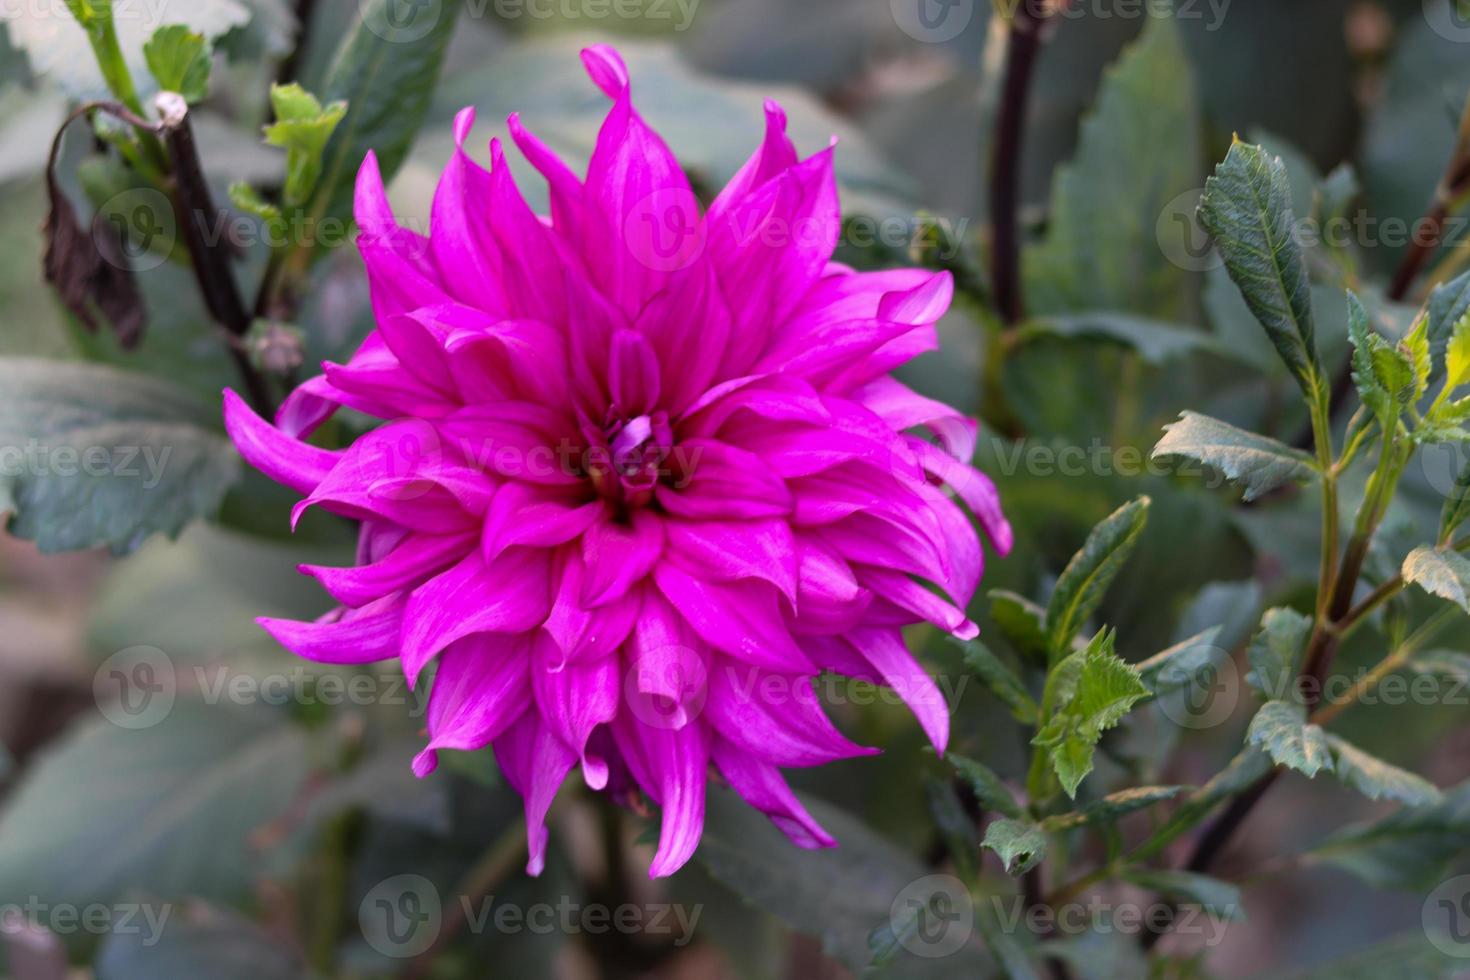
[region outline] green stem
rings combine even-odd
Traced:
[[[1344,698],[1318,710],[1311,719],[1315,724],[1326,725],[1377,687],[1382,680],[1394,672],[1417,653],[1441,629],[1448,623],[1459,610],[1454,605],[1445,605],[1406,638],[1354,685]]]

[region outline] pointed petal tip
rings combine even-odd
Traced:
[[[425,778],[436,770],[438,766],[438,759],[437,752],[432,748],[426,748],[416,755],[412,762],[411,767],[415,776],[420,779]]]
[[[583,49],[580,56],[592,81],[610,98],[616,100],[626,92],[630,83],[629,75],[625,62],[615,48],[606,44],[596,44]]]
[[[967,619],[952,631],[952,635],[963,641],[968,641],[976,639],[979,635],[980,631],[978,625],[974,622]]]
[[[462,150],[474,126],[476,118],[476,110],[472,105],[463,108],[456,114],[453,125],[454,135],[457,149]]]

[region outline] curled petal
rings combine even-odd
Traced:
[[[526,872],[538,877],[544,868],[549,834],[545,824],[546,816],[558,790],[577,760],[577,756],[544,723],[534,708],[528,708],[493,743],[496,760],[509,783],[523,797],[529,854]]]
[[[511,635],[482,633],[467,636],[449,645],[442,653],[433,680],[428,707],[429,745],[414,759],[414,771],[421,778],[436,769],[438,749],[477,750],[488,746],[523,712],[530,695],[530,634]]]
[[[225,389],[224,394],[224,416],[226,429],[236,447],[249,463],[276,482],[303,493],[312,493],[340,461],[341,454],[317,448],[293,438],[263,420],[235,392]]]
[[[365,664],[399,657],[399,635],[405,608],[400,597],[392,596],[355,610],[337,610],[314,622],[302,622],[260,617],[257,622],[280,644],[299,656],[317,662],[335,664]]]
[[[713,741],[711,755],[715,766],[744,801],[767,815],[773,824],[797,846],[806,849],[835,847],[837,843],[815,820],[792,792],[776,766],[738,748],[725,740],[717,738]]]

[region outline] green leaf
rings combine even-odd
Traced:
[[[1245,915],[1240,889],[1237,885],[1203,874],[1184,871],[1139,869],[1127,872],[1126,879],[1138,886],[1202,908],[1211,915],[1224,920],[1245,921]]]
[[[1398,348],[1410,364],[1412,380],[1407,397],[1409,405],[1416,402],[1424,395],[1427,390],[1432,367],[1429,343],[1427,335],[1427,319],[1421,317],[1400,342]]]
[[[45,3],[20,3],[0,6],[0,19],[4,19],[13,43],[25,52],[35,72],[50,79],[74,99],[102,98],[109,92],[83,27],[69,18],[57,15],[55,6]],[[130,16],[117,16],[115,26],[118,44],[126,70],[140,87],[139,96],[148,96],[151,76],[144,48],[160,24],[183,24],[207,38],[215,39],[233,29],[246,25],[251,19],[251,9],[239,0],[149,0],[129,5]],[[105,5],[92,0],[84,5],[99,10]]]
[[[1451,492],[1448,496],[1442,509],[1438,532],[1438,540],[1447,541],[1470,516],[1470,461],[1467,461],[1458,474]]]
[[[1446,283],[1440,285],[1433,290],[1426,305],[1428,339],[1433,353],[1437,355],[1442,353],[1448,365],[1448,348],[1463,320],[1470,315],[1470,272],[1465,272]]]
[[[144,56],[151,74],[163,90],[179,93],[191,104],[201,101],[207,96],[212,62],[212,50],[208,39],[202,34],[191,31],[186,25],[174,24],[159,28],[144,47]]]
[[[1109,794],[1077,811],[1065,814],[1050,816],[1043,819],[1041,825],[1046,831],[1055,832],[1098,823],[1111,823],[1129,814],[1149,807],[1159,802],[1174,798],[1188,788],[1183,786],[1140,786]]]
[[[1394,397],[1384,385],[1374,364],[1375,345],[1382,346],[1385,342],[1374,332],[1369,314],[1356,293],[1348,290],[1349,336],[1353,351],[1351,360],[1353,380],[1363,402],[1382,425],[1390,425],[1396,414]]]
[[[1020,654],[1046,658],[1047,646],[1045,624],[1046,610],[1030,600],[1015,593],[1003,590],[994,590],[989,593],[992,618],[999,629]]]
[[[1082,548],[1071,560],[1060,576],[1049,600],[1046,619],[1048,647],[1052,661],[1056,661],[1069,652],[1073,639],[1099,604],[1106,590],[1134,547],[1146,524],[1150,499],[1145,496],[1125,504],[1094,528]]]
[[[213,515],[239,474],[238,458],[227,439],[213,428],[218,413],[173,388],[168,382],[97,365],[36,359],[0,358],[0,491],[0,513],[11,511],[10,531],[49,552],[107,546],[120,553],[134,549],[153,532],[175,535],[192,520]]]
[[[1113,651],[1113,635],[1105,630],[1099,632],[1085,649],[1068,657],[1054,668],[1048,680],[1043,700],[1043,725],[1031,743],[1047,750],[1052,766],[1069,797],[1075,798],[1077,788],[1093,767],[1093,752],[1104,731],[1115,726],[1137,702],[1152,695],[1140,679],[1138,669],[1119,659]]]
[[[1190,685],[1199,674],[1215,665],[1227,653],[1215,644],[1222,627],[1215,626],[1170,647],[1137,665],[1142,682],[1155,696]]]
[[[259,829],[284,813],[297,797],[307,776],[308,746],[304,732],[273,711],[241,711],[180,701],[154,726],[129,731],[100,719],[84,724],[38,759],[12,794],[0,819],[0,904],[36,895],[51,903],[112,903],[133,890],[168,896],[191,895],[232,903],[252,894],[261,863],[250,841]],[[153,683],[167,685],[167,679],[155,676]],[[167,703],[155,700],[149,711]]]
[[[1332,755],[1325,733],[1319,725],[1307,723],[1305,707],[1288,701],[1274,700],[1266,703],[1253,718],[1247,734],[1247,744],[1263,747],[1276,763],[1301,772],[1311,778],[1324,769],[1331,771]]]
[[[265,200],[255,188],[245,182],[235,182],[228,187],[229,200],[237,209],[252,215],[269,224],[279,223],[282,219],[282,213],[278,207]]]
[[[346,102],[349,110],[326,149],[323,176],[312,213],[328,218],[349,218],[356,171],[369,150],[375,153],[385,182],[391,181],[406,158],[428,110],[454,24],[462,5],[461,0],[445,0],[441,3],[414,5],[405,17],[396,0],[362,0],[362,19],[338,51],[325,80],[324,99]]]
[[[182,907],[170,905],[171,914],[155,935],[142,920],[139,928],[109,930],[94,965],[96,980],[163,980],[167,978],[208,977],[212,980],[298,980],[308,974],[305,966],[290,946],[233,910],[192,902]]]
[[[1222,421],[1186,410],[1177,421],[1165,427],[1165,435],[1153,450],[1152,457],[1181,456],[1196,460],[1220,470],[1230,481],[1243,484],[1245,500],[1250,501],[1289,482],[1304,482],[1317,474],[1316,462],[1309,455],[1271,438],[1241,429]]]
[[[1335,758],[1334,770],[1342,781],[1371,799],[1392,799],[1412,807],[1427,806],[1441,801],[1444,795],[1434,784],[1415,774],[1385,762],[1360,749],[1338,736],[1328,733],[1326,737]]]
[[[1038,714],[1038,707],[1015,672],[979,641],[960,642],[966,664],[972,669],[986,687],[1010,708],[1014,717],[1025,724],[1034,724]]]
[[[915,887],[932,880],[933,870],[850,814],[809,796],[801,800],[815,819],[843,845],[836,849],[797,850],[770,822],[727,789],[711,786],[708,793],[706,825],[696,857],[720,881],[748,902],[778,918],[790,928],[820,938],[823,951],[856,972],[867,967],[874,953],[871,943],[876,925],[886,924],[889,933],[903,934],[906,912],[933,895]],[[968,945],[947,957],[956,971],[978,977],[985,969],[984,957]],[[925,962],[921,956],[905,951],[897,968]],[[968,904],[968,895],[956,894],[952,898]]]
[[[1046,833],[1037,825],[1026,821],[1002,818],[988,824],[982,846],[995,852],[1002,860],[1008,875],[1021,876],[1041,862],[1046,854],[1048,843]]]
[[[1402,574],[1406,582],[1417,584],[1427,592],[1455,603],[1470,613],[1470,560],[1451,547],[1440,547],[1420,546],[1403,559]]]
[[[1133,350],[1146,362],[1153,365],[1162,365],[1184,356],[1205,352],[1229,356],[1212,336],[1188,325],[1171,323],[1123,313],[1102,311],[1055,315],[1026,322],[1020,329],[1019,340],[1024,342],[1040,336],[1077,337],[1097,337],[1115,342]]]
[[[1445,351],[1445,385],[1448,390],[1453,391],[1470,381],[1470,308],[1467,313],[1455,322]]]
[[[266,143],[287,150],[287,174],[284,197],[287,203],[296,206],[306,203],[316,189],[321,176],[323,155],[328,142],[348,111],[347,103],[338,101],[323,107],[319,100],[296,84],[271,86],[271,100],[277,121],[264,129]]]
[[[1190,61],[1173,18],[1150,18],[1141,37],[1104,76],[1095,109],[1083,122],[1074,159],[1056,173],[1046,240],[1029,251],[1023,266],[1029,300],[1037,312],[1046,314],[1097,310],[1128,311],[1168,321],[1186,321],[1192,313],[1195,292],[1191,271],[1160,249],[1160,218],[1178,197],[1196,187],[1202,164],[1199,109]]]
[[[1324,862],[1349,872],[1377,887],[1426,892],[1440,882],[1449,863],[1470,849],[1470,782],[1465,782],[1445,792],[1441,801],[1431,806],[1401,809],[1376,822],[1351,826],[1338,831],[1309,853],[1311,860]]]
[[[1293,697],[1300,662],[1312,625],[1311,618],[1289,608],[1272,608],[1263,615],[1261,627],[1248,648],[1248,657],[1251,668],[1246,680],[1268,700],[1288,700]]]
[[[971,787],[982,808],[994,811],[1011,818],[1020,818],[1022,810],[999,776],[987,766],[980,762],[951,752],[946,754],[946,759]]]
[[[1199,214],[1204,227],[1211,233],[1235,284],[1310,401],[1325,397],[1322,384],[1323,372],[1315,341],[1309,278],[1298,241],[1294,238],[1295,221],[1290,202],[1290,187],[1284,165],[1261,148],[1236,141],[1207,183]]]

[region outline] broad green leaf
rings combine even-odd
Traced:
[[[288,85],[272,85],[271,100],[277,121],[264,128],[266,143],[287,150],[287,174],[284,198],[289,205],[298,206],[306,202],[316,189],[321,176],[323,156],[328,142],[348,111],[346,102],[336,101],[324,107],[317,98],[294,83]]]
[[[708,793],[706,825],[696,856],[720,882],[796,931],[820,938],[823,950],[855,972],[865,969],[874,955],[869,939],[879,925],[895,925],[901,933],[903,912],[931,896],[914,888],[934,873],[927,866],[848,813],[809,797],[802,801],[812,815],[843,846],[833,849],[804,850],[793,848],[782,833],[730,791],[712,786]],[[980,976],[984,969],[984,958],[968,945],[949,957],[953,969]],[[894,968],[911,967],[927,961],[905,950]]]
[[[215,429],[217,413],[161,380],[92,364],[0,357],[0,512],[10,511],[10,531],[49,552],[107,546],[120,553],[134,549],[148,536],[159,531],[175,536],[192,520],[213,515],[239,474],[238,458],[225,436]]]
[[[1048,604],[1046,621],[1048,646],[1051,660],[1058,660],[1070,651],[1073,639],[1099,604],[1106,590],[1136,544],[1146,524],[1150,499],[1145,496],[1125,504],[1094,528],[1082,548],[1071,560],[1059,577]]]
[[[362,0],[360,21],[338,51],[325,80],[324,99],[328,102],[345,102],[349,109],[325,150],[322,179],[312,213],[337,220],[350,216],[353,187],[358,168],[369,150],[375,153],[385,182],[391,180],[403,163],[424,120],[441,68],[447,46],[463,0],[417,5],[406,11],[394,0]]]
[[[180,701],[154,726],[129,731],[100,719],[83,724],[36,761],[8,799],[0,824],[0,904],[36,895],[51,903],[111,903],[132,890],[170,896],[191,895],[232,903],[251,895],[262,857],[252,848],[252,837],[262,826],[282,815],[296,798],[307,776],[308,746],[304,731],[272,711],[241,711]]]
[[[1037,705],[1015,672],[979,641],[975,640],[961,643],[966,664],[972,669],[986,687],[1010,708],[1014,717],[1025,724],[1035,724],[1038,712]]]
[[[1309,278],[1295,233],[1295,220],[1290,203],[1290,188],[1284,165],[1257,146],[1236,142],[1207,183],[1199,214],[1203,225],[1212,235],[1233,281],[1310,401],[1322,398],[1323,371],[1316,346]]]
[[[991,616],[997,626],[1019,653],[1045,658],[1047,649],[1045,624],[1046,610],[1029,599],[1006,590],[994,590],[988,594],[991,601]]]
[[[1009,790],[999,776],[987,766],[980,762],[951,752],[945,757],[970,786],[982,808],[1000,813],[1006,817],[1017,818],[1022,815],[1022,811]]]
[[[1251,668],[1246,680],[1268,700],[1289,700],[1293,695],[1301,658],[1312,627],[1312,619],[1290,608],[1279,607],[1268,610],[1262,618],[1261,628],[1248,647],[1248,657]]]
[[[1054,832],[1092,824],[1113,822],[1129,814],[1149,807],[1159,802],[1174,798],[1188,788],[1181,786],[1142,786],[1119,791],[1107,795],[1077,811],[1065,814],[1045,817],[1040,824],[1045,830]]]
[[[1191,316],[1195,293],[1190,270],[1160,249],[1160,219],[1180,195],[1196,187],[1201,167],[1199,110],[1190,61],[1173,18],[1150,18],[1141,38],[1104,77],[1095,108],[1083,122],[1074,159],[1057,172],[1046,239],[1026,255],[1027,295],[1037,312],[1047,314],[1089,310],[1128,311],[1168,321],[1184,321]],[[1175,236],[1180,230],[1167,227],[1162,233]]]
[[[1139,869],[1129,872],[1126,876],[1129,881],[1141,887],[1202,908],[1214,917],[1236,921],[1245,921],[1245,915],[1240,889],[1237,885],[1206,875],[1186,871]]]
[[[166,980],[170,978],[207,977],[211,980],[299,980],[307,975],[307,969],[291,946],[233,910],[192,902],[185,905],[169,904],[169,915],[155,935],[142,915],[127,929],[109,930],[94,965],[96,980]]]
[[[1196,460],[1219,470],[1230,480],[1244,485],[1244,499],[1250,501],[1286,483],[1309,480],[1316,475],[1316,464],[1309,455],[1274,439],[1238,428],[1225,422],[1185,410],[1178,420],[1165,427],[1165,435],[1153,450],[1152,457],[1181,456]]]
[[[1023,875],[1042,861],[1045,857],[1048,845],[1046,833],[1037,825],[1026,821],[1002,818],[992,821],[987,827],[982,847],[992,850],[1001,858],[1007,872],[1014,876]]]
[[[83,28],[72,18],[62,15],[57,4],[28,2],[0,5],[0,19],[6,22],[12,42],[25,51],[35,71],[55,83],[69,95],[79,99],[104,97],[108,90]],[[251,9],[239,0],[149,0],[129,3],[129,16],[115,16],[115,27],[124,62],[142,96],[150,94],[150,75],[144,49],[157,27],[167,24],[182,24],[211,40],[251,21]],[[89,7],[100,8],[96,0],[86,0]]]
[[[1190,685],[1196,676],[1215,665],[1225,652],[1215,644],[1222,627],[1215,626],[1170,647],[1137,665],[1142,682],[1155,696]]]
[[[1162,365],[1186,355],[1208,352],[1229,356],[1211,336],[1192,326],[1156,320],[1124,313],[1110,312],[1084,312],[1072,314],[1055,315],[1029,321],[1020,328],[1020,338],[1022,342],[1038,336],[1081,337],[1097,337],[1116,342],[1134,351],[1146,362],[1153,365]]]
[[[1335,758],[1334,771],[1343,782],[1372,799],[1392,799],[1411,807],[1427,806],[1441,801],[1444,795],[1434,784],[1417,775],[1383,761],[1358,748],[1339,736],[1328,733],[1326,737]]]
[[[1253,718],[1247,734],[1247,743],[1264,749],[1276,763],[1301,772],[1310,777],[1325,769],[1330,771],[1333,765],[1331,751],[1324,731],[1319,725],[1307,723],[1305,710],[1301,705],[1286,701],[1275,700],[1266,702]]]
[[[1470,612],[1470,560],[1451,547],[1437,547],[1421,546],[1410,553],[1405,559],[1402,566],[1402,574],[1406,582],[1417,584],[1426,591],[1455,603]]]
[[[1068,657],[1054,668],[1047,684],[1042,709],[1044,723],[1031,743],[1047,751],[1052,766],[1068,796],[1075,798],[1077,788],[1093,767],[1094,750],[1103,732],[1116,725],[1137,702],[1152,695],[1140,679],[1138,669],[1119,659],[1113,651],[1113,635],[1104,629],[1084,649]]]
[[[212,63],[210,43],[204,35],[190,30],[186,25],[174,24],[159,28],[144,47],[144,54],[149,70],[161,89],[178,93],[193,105],[207,97]]]
[[[1337,832],[1309,853],[1312,860],[1324,862],[1345,870],[1379,888],[1395,888],[1426,892],[1442,879],[1447,864],[1470,849],[1470,781],[1444,792],[1442,800],[1430,806],[1402,809],[1376,822],[1348,827]]]
[[[1466,272],[1449,281],[1438,286],[1431,292],[1426,306],[1428,338],[1432,353],[1437,356],[1443,356],[1448,368],[1449,348],[1456,333],[1460,331],[1462,323],[1470,314],[1470,272]]]
[[[1447,388],[1452,391],[1470,381],[1470,308],[1467,313],[1455,322],[1445,351],[1445,383]]]

